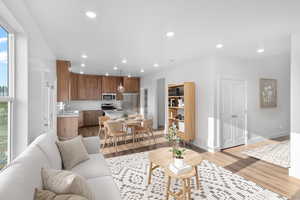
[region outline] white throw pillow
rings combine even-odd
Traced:
[[[35,189],[35,191],[34,200],[89,200],[86,198],[78,195],[68,194],[58,195],[50,191],[46,190]]]
[[[57,145],[61,155],[63,163],[64,169],[70,170],[71,169],[79,163],[89,159],[89,156],[87,151],[82,141],[82,136],[79,136],[69,140],[57,142]]]
[[[93,193],[89,187],[85,179],[85,178],[74,173],[69,171],[59,170],[48,169],[42,168],[41,174],[43,183],[43,189],[48,190],[57,194],[73,194],[85,197],[89,200],[94,200],[95,198]]]

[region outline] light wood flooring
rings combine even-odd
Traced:
[[[212,162],[255,183],[265,188],[294,200],[300,200],[300,180],[288,176],[288,169],[277,166],[267,162],[250,157],[241,153],[242,151],[273,143],[277,143],[284,140],[288,139],[287,137],[283,137],[254,144],[245,146],[245,145],[224,150],[220,152],[212,153],[207,152],[192,145],[187,145],[187,148],[190,148],[200,153],[204,157],[202,158]],[[103,152],[106,158],[112,157],[147,151],[162,147],[168,146],[169,144],[163,135],[163,131],[156,131],[155,134],[156,140],[156,144],[151,140],[150,142],[146,139],[137,143],[136,145],[133,145],[131,138],[127,138],[127,143],[120,142],[118,146],[118,151],[117,153],[113,147],[108,147],[104,148]],[[89,135],[94,135],[90,132],[95,132],[96,128],[92,131],[93,128],[89,128],[81,132],[86,136],[85,132],[89,132]]]

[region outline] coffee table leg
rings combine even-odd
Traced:
[[[148,181],[148,185],[151,184],[152,168],[153,165],[152,162],[150,162],[149,169]]]
[[[200,189],[200,185],[198,171],[197,166],[195,166],[196,176],[195,175],[196,179],[196,184],[198,191]]]
[[[188,178],[186,179],[187,183],[188,196],[188,200],[192,199],[191,198],[191,191],[190,182],[190,178]]]
[[[183,186],[183,199],[186,200],[187,192],[187,184],[186,179],[182,179],[183,184],[182,182]]]
[[[166,200],[170,199],[169,198],[170,191],[171,177],[169,176],[167,177],[167,181],[166,194]]]

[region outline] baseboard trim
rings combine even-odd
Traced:
[[[286,131],[279,132],[274,135],[266,137],[258,136],[257,136],[253,138],[248,139],[246,143],[246,145],[250,144],[254,144],[260,142],[262,142],[269,139],[273,139],[276,138],[290,135],[290,132],[288,130],[284,130]]]
[[[222,149],[219,147],[211,147],[201,144],[190,144],[196,147],[197,148],[199,148],[204,150],[208,152],[214,153],[217,152],[218,152]]]

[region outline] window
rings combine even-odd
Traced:
[[[6,165],[10,158],[10,122],[11,124],[10,116],[12,104],[13,103],[11,81],[12,71],[12,60],[11,56],[14,55],[11,53],[12,45],[12,36],[4,27],[0,26],[0,169]]]

